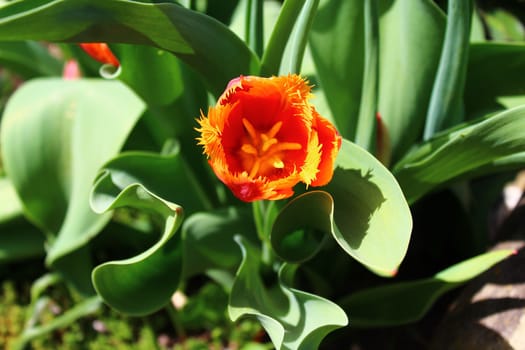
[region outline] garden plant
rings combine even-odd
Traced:
[[[192,335],[207,334],[208,340],[194,348],[289,349],[347,349],[363,330],[417,324],[440,299],[514,253],[513,249],[490,251],[487,216],[506,181],[525,165],[525,48],[522,24],[510,11],[492,12],[473,0],[210,0],[206,1],[144,0],[0,0],[0,262],[3,274],[28,266],[42,274],[32,282],[24,324],[15,338],[0,345],[15,349],[35,346],[36,340],[71,326],[105,309],[132,320],[163,312],[172,321],[171,338],[189,348]],[[249,337],[232,342],[233,332],[213,338],[213,330],[247,324]],[[51,317],[41,317],[59,289],[69,301]],[[81,339],[75,341],[79,348],[89,348]],[[163,347],[159,341],[142,347]]]

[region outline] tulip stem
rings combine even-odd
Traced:
[[[252,203],[253,216],[254,218],[257,234],[261,242],[262,251],[261,256],[262,262],[267,265],[271,265],[273,261],[273,257],[271,243],[270,241],[271,225],[273,222],[274,217],[273,213],[274,201],[265,201],[259,200]]]

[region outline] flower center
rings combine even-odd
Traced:
[[[283,169],[285,166],[284,161],[285,151],[298,150],[302,148],[301,144],[293,142],[280,142],[276,137],[282,126],[282,120],[276,123],[266,132],[261,132],[254,127],[247,118],[243,118],[242,122],[248,136],[245,140],[240,149],[240,156],[242,160],[243,166],[249,174],[249,177],[254,178],[257,174],[264,177],[277,169]]]

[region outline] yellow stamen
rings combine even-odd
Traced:
[[[255,128],[251,122],[243,117],[242,123],[246,131],[247,137],[241,147],[240,152],[240,156],[243,161],[244,166],[249,172],[249,177],[264,176],[269,174],[275,169],[284,169],[285,165],[284,160],[286,151],[300,150],[302,148],[301,144],[293,142],[279,142],[277,135],[282,127],[282,120],[276,123],[266,132],[261,132]]]

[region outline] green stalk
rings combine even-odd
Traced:
[[[361,98],[357,125],[355,142],[362,147],[373,153],[375,150],[375,126],[376,120],[375,115],[377,111],[378,80],[379,40],[379,26],[377,4],[377,0],[365,0],[364,8],[365,14],[364,27],[365,25],[364,37],[365,53],[362,94]]]
[[[252,202],[252,209],[257,233],[258,237],[261,242],[261,259],[264,264],[270,267],[273,261],[273,257],[270,239],[270,233],[271,227],[269,224],[270,217],[269,216],[269,212],[272,208],[272,202],[269,202],[260,200]]]
[[[448,16],[445,36],[438,69],[431,96],[425,124],[424,135],[425,140],[430,139],[435,133],[456,123],[461,121],[462,117],[462,100],[466,74],[473,2],[472,0],[448,0]]]
[[[180,319],[178,311],[171,302],[166,305],[166,310],[167,312],[172,325],[175,331],[180,338],[185,339],[187,336],[185,329]]]
[[[298,18],[296,26],[293,33],[291,44],[290,62],[289,73],[300,73],[305,50],[308,40],[308,36],[319,4],[319,0],[307,0]]]
[[[297,18],[301,11],[306,0],[286,0],[282,7],[278,18],[271,35],[268,44],[265,48],[261,63],[261,75],[265,76],[278,74],[282,59],[285,49],[294,27]]]
[[[246,21],[246,42],[249,47],[260,57],[262,56],[264,44],[264,38],[263,34],[264,30],[263,9],[263,0],[248,0],[247,6]]]

